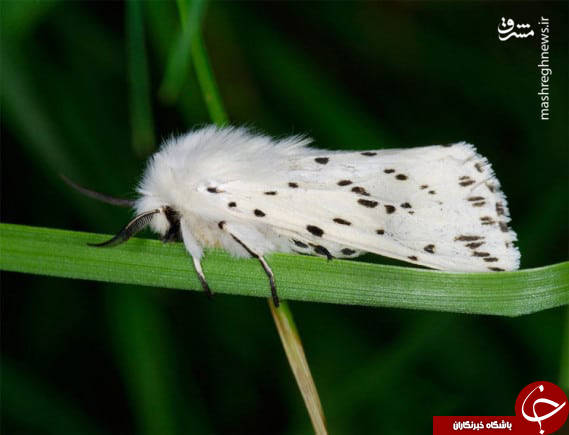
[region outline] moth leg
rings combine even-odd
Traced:
[[[206,294],[211,298],[213,294],[207,283],[200,261],[203,255],[202,248],[192,234],[186,222],[180,219],[180,226],[179,226],[183,242],[187,251],[190,255],[192,259],[194,267],[200,281],[202,287]]]
[[[270,267],[266,261],[263,256],[259,256],[257,257],[269,279],[269,280],[273,302],[275,306],[275,307],[279,307],[279,299],[278,297],[274,279],[274,275]]]
[[[246,245],[237,237],[233,234],[229,233],[234,240],[238,243],[253,257],[259,260],[263,268],[269,279],[269,281],[273,303],[274,303],[275,307],[279,307],[279,300],[276,288],[273,272],[263,256],[256,253]]]
[[[202,268],[200,259],[195,257],[192,257],[193,263],[202,287],[205,292],[210,299],[214,296],[207,282]]]

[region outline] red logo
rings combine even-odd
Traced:
[[[475,432],[480,435],[487,434],[538,435],[549,435],[560,429],[566,422],[569,412],[569,405],[567,397],[561,388],[550,382],[542,381],[529,384],[518,395],[515,405],[515,416],[433,416],[433,435],[440,435],[455,434],[459,432]]]
[[[544,381],[531,383],[522,390],[518,396],[515,407],[516,415],[520,420],[520,424],[524,429],[526,433],[534,433],[537,435],[546,435],[551,434],[561,428],[567,419],[569,412],[569,406],[567,397],[563,391],[556,385],[552,383]]]

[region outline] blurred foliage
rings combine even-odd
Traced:
[[[309,132],[320,146],[335,149],[402,147],[468,140],[490,159],[507,193],[525,268],[567,260],[569,184],[567,134],[568,4],[564,3],[245,3],[213,2],[203,12],[204,39],[231,123],[252,125],[273,135]],[[263,300],[218,295],[212,303],[200,294],[4,273],[2,277],[2,430],[6,433],[225,433],[308,433],[312,429]],[[170,99],[160,96],[169,61],[183,35],[176,2],[39,2],[7,0],[1,3],[2,222],[112,233],[128,219],[129,213],[79,197],[58,180],[59,171],[102,192],[132,197],[153,136],[158,140],[210,121],[192,66],[187,67]],[[567,382],[567,323],[566,309],[556,309],[516,319],[294,303],[295,316],[332,433],[429,433],[433,415],[503,415],[512,414],[516,395],[527,383],[540,379]],[[549,122],[539,121],[538,39],[498,41],[496,29],[502,15],[537,26],[539,16],[551,17],[552,115]],[[365,261],[390,262],[382,257],[366,256]]]

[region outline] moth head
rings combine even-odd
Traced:
[[[120,230],[119,233],[112,238],[104,242],[96,244],[88,244],[91,246],[104,247],[115,246],[124,242],[148,226],[160,235],[163,242],[177,241],[181,240],[180,226],[180,215],[171,207],[167,205],[161,205],[156,200],[143,195],[140,199],[136,201],[125,199],[117,198],[91,190],[79,185],[61,174],[61,177],[65,182],[76,190],[85,195],[103,202],[124,207],[134,207],[138,214]]]
[[[161,235],[161,240],[166,243],[169,242],[181,241],[182,239],[180,228],[180,214],[170,206],[165,206],[161,208],[161,213],[155,215],[153,219],[154,227],[152,228]],[[162,231],[156,231],[157,227]]]
[[[161,240],[165,242],[176,241],[181,240],[180,231],[180,214],[175,207],[169,204],[166,199],[154,194],[150,194],[139,189],[141,196],[134,202],[133,207],[137,216],[139,216],[150,210],[157,211],[152,216],[148,223],[149,228],[160,236]]]

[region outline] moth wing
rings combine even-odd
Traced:
[[[407,149],[360,152],[329,152],[290,159],[287,167],[259,183],[235,181],[222,186],[236,206],[231,208],[229,213],[239,221],[265,227],[266,234],[273,232],[293,251],[350,258],[366,251],[438,269],[460,271],[512,270],[519,267],[519,252],[514,245],[516,234],[507,226],[510,220],[506,200],[487,160],[475,152],[473,145],[458,143],[450,146],[432,146]]]

